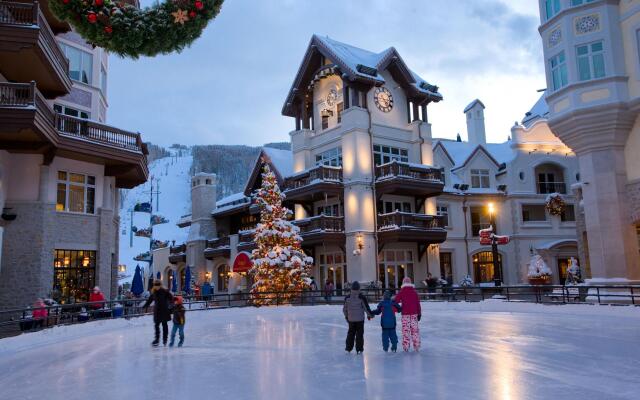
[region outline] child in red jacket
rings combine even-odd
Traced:
[[[402,345],[405,352],[409,351],[412,342],[415,351],[419,351],[421,343],[418,323],[421,318],[421,307],[419,297],[409,277],[404,277],[401,289],[394,300],[402,306]]]

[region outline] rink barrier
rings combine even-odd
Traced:
[[[550,285],[521,285],[519,286],[479,286],[457,287],[417,288],[421,301],[459,302],[477,302],[489,299],[494,299],[510,302],[524,302],[554,305],[561,304],[599,304],[640,306],[640,285],[582,285],[572,286]],[[143,308],[145,298],[112,301],[59,304],[44,307],[47,311],[47,317],[40,319],[34,319],[31,314],[33,310],[31,307],[15,309],[0,310],[0,337],[12,336],[24,332],[35,331],[59,325],[69,325],[104,319],[133,318],[152,314],[152,306],[146,312]],[[342,304],[345,296],[350,292],[346,289],[337,289],[329,293],[322,291],[284,292],[272,292],[256,294],[244,293],[225,293],[203,296],[193,296],[183,295],[185,308],[189,311],[245,307],[254,306],[257,300],[270,306],[294,305],[307,306],[326,304]],[[372,306],[383,297],[384,289],[365,284],[361,292],[365,295]],[[399,289],[389,289],[395,293]]]

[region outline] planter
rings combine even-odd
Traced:
[[[551,276],[547,275],[543,276],[537,277],[529,277],[528,279],[530,284],[533,285],[549,285],[551,282]]]

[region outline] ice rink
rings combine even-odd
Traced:
[[[186,339],[184,348],[151,348],[152,330],[151,318],[94,322],[78,326],[64,327],[0,340],[0,398],[4,400],[33,399],[53,400],[152,399],[431,399],[469,400],[474,399],[568,399],[595,400],[638,399],[640,384],[640,308],[579,305],[549,306],[488,301],[480,304],[448,303],[424,303],[421,329],[423,348],[419,353],[384,353],[381,348],[379,318],[365,324],[365,355],[344,354],[344,341],[347,328],[339,306],[228,309],[191,312],[187,314]]]

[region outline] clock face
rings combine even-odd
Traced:
[[[327,105],[329,106],[333,106],[338,97],[336,89],[331,89],[328,94],[326,100]]]
[[[391,93],[387,88],[383,87],[379,87],[375,89],[374,96],[375,103],[378,109],[384,112],[390,112],[393,107],[393,97]]]

